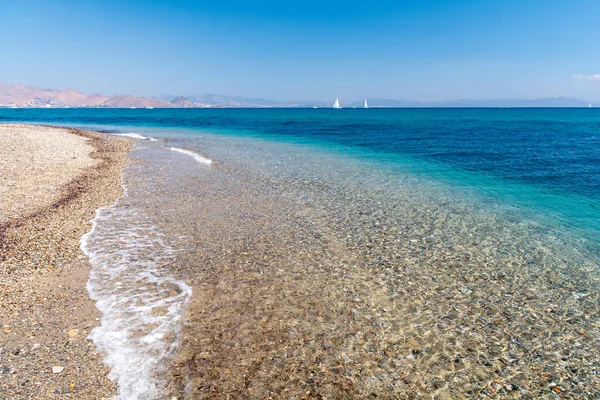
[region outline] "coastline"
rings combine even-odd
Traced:
[[[80,239],[90,228],[96,209],[114,202],[122,194],[121,177],[131,149],[131,141],[84,130],[33,125],[0,124],[0,133],[13,133],[0,135],[5,163],[0,167],[35,178],[23,186],[10,182],[10,191],[2,194],[9,197],[2,202],[3,211],[0,215],[0,246],[1,286],[0,319],[2,323],[0,354],[0,398],[111,398],[116,392],[116,384],[107,378],[108,369],[92,342],[86,339],[91,329],[98,325],[99,312],[87,293],[86,286],[90,266],[87,258],[80,250]],[[8,157],[6,152],[23,153],[26,157]],[[40,188],[40,182],[44,182],[48,185]],[[47,172],[54,172],[54,176],[48,176]],[[36,157],[42,158],[36,164]]]
[[[103,238],[120,238],[112,247],[93,240],[111,256],[128,249],[121,261],[151,261],[155,272],[180,279],[193,286],[193,296],[181,316],[180,344],[169,364],[154,372],[172,395],[188,398],[316,398],[419,397],[446,398],[476,397],[505,398],[589,398],[598,396],[598,265],[575,242],[544,225],[446,199],[445,192],[421,185],[401,184],[399,191],[375,190],[382,186],[357,185],[332,178],[310,179],[311,174],[259,175],[228,141],[223,143],[226,153],[199,142],[169,142],[190,152],[177,152],[145,137],[146,142],[127,157],[133,160],[125,173],[128,194],[116,203],[130,218],[112,219]],[[0,399],[7,393],[13,398],[109,398],[116,390],[95,346],[85,339],[100,316],[85,289],[89,265],[77,246],[70,261],[55,261],[60,233],[25,255],[37,262],[38,269],[13,283],[10,294],[17,304],[2,305],[12,319],[0,336],[12,338],[0,345]],[[82,195],[63,192],[65,202],[88,203],[86,191],[104,191],[91,177]],[[42,217],[25,236],[33,245],[63,224],[59,222],[40,232]],[[111,193],[94,207],[105,206],[121,194],[120,169],[112,175]],[[140,362],[122,368],[137,383]],[[78,235],[89,230],[93,212],[91,206]],[[341,170],[354,166],[343,159],[327,159]],[[150,315],[161,320],[167,309],[155,305]],[[215,165],[197,161],[194,153],[210,155]],[[160,246],[139,245],[143,238],[160,239]],[[172,286],[166,296],[176,296],[181,292]],[[126,229],[137,231],[128,244]],[[65,368],[55,375],[50,371],[53,365]],[[150,333],[140,328],[136,340]],[[19,278],[19,270],[10,270],[11,277]],[[99,135],[100,141],[111,142],[112,138]],[[65,187],[77,189],[77,179]],[[154,324],[142,324],[141,328],[154,329]],[[30,385],[44,386],[33,393]],[[48,259],[32,259],[44,253]],[[107,287],[117,287],[107,279]]]

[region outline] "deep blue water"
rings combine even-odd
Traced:
[[[205,133],[227,136],[233,135],[291,143],[299,146],[313,145],[332,150],[337,149],[383,163],[405,165],[403,171],[421,175],[426,179],[446,180],[452,184],[466,187],[505,202],[520,204],[569,223],[596,231],[600,230],[600,109],[590,109],[313,109],[72,109],[60,110],[38,109],[1,109],[0,122],[30,122],[144,132],[146,128],[167,137]]]

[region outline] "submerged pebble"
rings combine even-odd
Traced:
[[[144,210],[167,237],[179,236],[181,252],[173,259],[173,269],[195,289],[183,330],[182,345],[172,362],[174,392],[200,399],[213,396],[263,398],[271,396],[296,397],[403,397],[436,396],[440,398],[521,396],[542,397],[549,395],[546,375],[556,377],[561,394],[575,398],[600,396],[597,367],[600,363],[598,320],[598,289],[597,258],[565,233],[560,234],[507,211],[475,205],[468,199],[455,199],[442,188],[405,182],[374,190],[369,181],[354,185],[342,180],[320,177],[321,185],[313,186],[310,179],[252,169],[247,160],[220,160],[219,168],[199,166],[183,159],[174,164],[165,150],[148,148],[135,153],[144,161],[131,168],[130,188],[146,205]]]

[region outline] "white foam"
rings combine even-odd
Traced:
[[[157,141],[159,140],[151,137],[145,136],[135,133],[117,133],[116,136],[121,136],[128,137],[141,140]]]
[[[185,149],[174,147],[172,147],[168,148],[172,151],[178,152],[192,157],[197,161],[200,163],[208,165],[212,165],[213,164],[212,160],[201,155],[195,152]]]
[[[118,202],[111,206],[101,208],[97,210],[91,231],[81,238],[81,249],[89,256],[92,267],[87,287],[91,298],[96,301],[96,306],[103,314],[100,325],[91,332],[90,337],[98,348],[106,354],[104,361],[111,367],[109,378],[118,380],[118,395],[120,399],[135,400],[165,398],[165,377],[169,359],[179,344],[181,317],[191,294],[191,287],[169,275],[168,266],[177,250],[165,243],[163,235],[150,223],[146,221],[141,211],[128,207],[120,207]]]

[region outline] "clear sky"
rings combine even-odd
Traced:
[[[360,1],[314,0],[297,1],[225,0],[196,1],[108,0],[0,0],[0,82],[25,84],[53,88],[71,88],[88,93],[152,95],[213,93],[285,100],[328,100],[337,96],[346,101],[364,98],[388,98],[412,100],[434,100],[571,96],[600,102],[600,0],[364,0]]]

